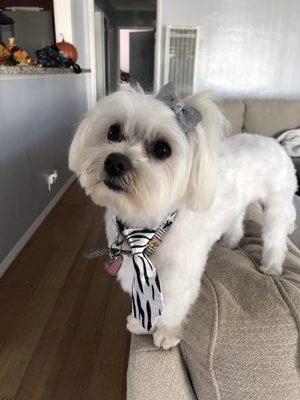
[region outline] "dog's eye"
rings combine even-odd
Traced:
[[[107,137],[109,141],[118,142],[122,141],[124,138],[124,137],[121,130],[121,126],[118,124],[113,124],[110,128]]]
[[[168,143],[162,140],[158,140],[153,144],[152,151],[153,155],[157,158],[163,160],[171,156],[171,148]]]

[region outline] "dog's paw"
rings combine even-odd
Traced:
[[[139,321],[131,314],[127,317],[127,330],[132,333],[135,334],[139,335],[148,334],[147,330],[143,328],[143,327]]]
[[[156,347],[163,348],[164,350],[168,350],[177,345],[180,341],[181,340],[178,334],[178,330],[174,330],[163,327],[159,327],[154,331],[153,336],[154,343]]]
[[[276,265],[270,266],[266,266],[262,265],[264,266],[259,266],[259,270],[266,275],[275,276],[281,276],[283,271],[282,267],[274,266]]]

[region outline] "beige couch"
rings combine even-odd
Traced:
[[[299,341],[300,319],[300,251],[289,241],[289,251],[285,264],[285,271],[282,277],[276,278],[265,276],[256,270],[260,262],[262,244],[260,236],[261,213],[258,206],[253,205],[249,211],[246,233],[238,250],[230,250],[222,241],[217,244],[211,253],[202,282],[201,293],[191,312],[191,316],[185,328],[181,345],[167,352],[154,347],[151,337],[132,335],[128,371],[127,400],[133,400],[193,400],[300,400]],[[275,136],[284,130],[300,127],[300,102],[292,102],[276,100],[250,100],[244,101],[231,100],[220,103],[224,113],[231,122],[233,134],[244,131],[270,136]]]

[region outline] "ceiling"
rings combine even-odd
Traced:
[[[110,3],[115,10],[134,10],[155,11],[156,9],[156,0],[109,0]]]

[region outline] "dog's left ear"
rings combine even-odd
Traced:
[[[227,132],[229,128],[229,124],[217,106],[212,100],[208,93],[204,93],[190,98],[184,101],[189,105],[199,110],[202,116],[202,120],[194,129],[187,133],[191,151],[190,155],[191,159],[190,171],[186,193],[186,206],[194,211],[205,211],[209,209],[214,201],[217,179],[217,159],[220,140]]]

